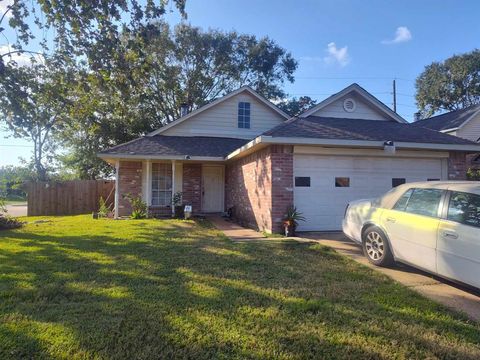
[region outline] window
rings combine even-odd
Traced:
[[[453,221],[463,224],[478,227],[480,227],[480,196],[475,194],[466,193],[460,192],[452,192],[449,204],[448,210],[447,219]]]
[[[406,206],[410,197],[413,192],[413,189],[410,189],[404,193],[398,200],[396,204],[394,205],[393,209],[396,210],[401,211],[405,211]]]
[[[298,187],[310,187],[310,177],[295,177],[295,186]]]
[[[406,179],[404,178],[392,178],[392,188],[394,188],[398,186],[406,183]]]
[[[350,178],[348,177],[336,177],[335,180],[335,187],[350,187]]]
[[[405,211],[409,213],[427,216],[432,217],[437,217],[439,204],[442,196],[443,191],[438,189],[414,189],[406,205]]]
[[[162,164],[156,163],[152,165],[152,206],[170,206],[172,198],[172,187],[171,164]]]
[[[238,107],[238,128],[241,128],[250,129],[250,103],[246,102],[239,102]]]

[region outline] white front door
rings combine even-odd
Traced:
[[[202,212],[220,212],[224,211],[224,166],[209,165],[205,165],[202,169]]]
[[[407,182],[442,179],[442,159],[414,158],[387,158],[359,156],[318,155],[296,154],[294,158],[294,202],[297,208],[306,217],[306,222],[300,222],[298,231],[317,231],[340,230],[342,220],[347,203],[354,200],[378,197],[391,189],[392,185]]]

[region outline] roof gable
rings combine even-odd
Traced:
[[[269,101],[260,95],[248,86],[244,86],[199,108],[180,118],[148,134],[147,136],[152,136],[168,132],[171,129],[187,122],[197,117],[201,114],[216,107],[221,106],[222,104],[235,97],[242,94],[248,96],[253,99],[273,113],[274,113],[277,118],[281,118],[283,121],[291,117]],[[211,134],[205,134],[205,136],[209,136]]]
[[[395,121],[401,123],[407,123],[407,121],[397,114],[379,100],[357,84],[354,83],[337,93],[331,96],[310,109],[301,114],[300,117],[319,116],[342,118],[348,117],[353,119],[357,118],[362,119],[380,120]],[[351,98],[355,101],[358,111],[349,112],[343,109],[343,101],[348,98]]]

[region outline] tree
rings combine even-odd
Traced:
[[[46,60],[43,64],[35,63],[30,66],[18,67],[10,67],[10,71],[0,84],[0,119],[5,122],[15,137],[31,140],[34,146],[32,161],[38,180],[46,180],[48,171],[56,145],[52,140],[54,131],[62,127],[63,115],[70,104],[66,92],[72,79],[68,77],[68,73],[58,68],[56,64]]]
[[[440,111],[448,111],[457,110],[472,105],[480,103],[480,50],[477,49],[471,52],[460,55],[456,55],[449,58],[442,62],[435,62],[425,67],[425,70],[416,78],[416,101],[422,117],[428,117]]]
[[[143,2],[136,0],[88,0],[66,1],[39,0],[35,1],[27,0],[0,0],[0,32],[3,38],[14,45],[5,48],[4,52],[0,55],[0,75],[7,59],[18,53],[26,53],[47,52],[52,45],[55,51],[62,51],[66,59],[81,56],[88,59],[94,69],[109,68],[111,56],[118,45],[118,35],[121,31],[126,32],[135,32],[143,28],[149,23],[162,17],[166,10],[164,5],[168,2],[151,0]],[[170,0],[185,18],[185,7],[186,0]],[[26,45],[31,45],[32,41],[36,41],[36,45],[29,49],[25,49]],[[9,31],[15,35],[15,39],[8,40]],[[42,37],[38,39],[39,33]]]
[[[17,199],[25,199],[26,195],[23,186],[25,182],[34,179],[35,175],[28,167],[24,166],[2,166],[0,169],[0,197],[5,197],[12,200]]]
[[[191,111],[223,95],[244,85],[249,85],[266,97],[272,100],[286,97],[282,87],[285,81],[293,82],[293,74],[297,65],[291,54],[268,38],[258,39],[254,36],[213,30],[204,32],[199,28],[184,24],[178,26],[172,31],[166,23],[158,22],[135,33],[123,32],[110,70],[100,72],[101,76],[97,76],[86,70],[79,71],[68,125],[60,135],[65,146],[72,151],[63,159],[65,165],[73,166],[81,178],[93,178],[107,174],[112,171],[95,155],[100,150],[132,139],[154,130],[179,117],[181,104],[186,103]]]
[[[299,98],[293,98],[282,102],[277,105],[279,108],[291,116],[297,116],[316,105],[317,101],[312,99],[308,96],[302,96]]]

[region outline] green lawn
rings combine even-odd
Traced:
[[[311,358],[426,358],[480,359],[480,326],[430,301],[375,272],[316,244],[268,240],[250,243],[233,243],[206,225],[171,220],[94,220],[89,216],[48,218],[51,222],[31,224],[22,229],[0,232],[0,359],[39,358],[110,358],[120,359],[187,358],[196,359],[229,358],[288,359]]]

